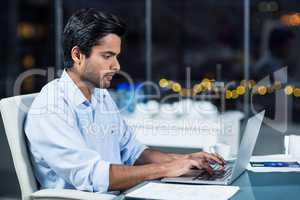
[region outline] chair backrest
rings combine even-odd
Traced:
[[[5,131],[10,149],[12,156],[14,165],[18,179],[22,194],[22,200],[30,200],[30,196],[33,192],[37,190],[37,183],[32,170],[31,164],[29,158],[25,139],[24,128],[24,122],[28,111],[34,99],[37,95],[37,93],[34,94],[17,96],[13,97],[5,98],[0,101],[0,108],[4,125]]]

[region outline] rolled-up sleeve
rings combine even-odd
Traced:
[[[26,135],[30,144],[42,157],[53,171],[60,177],[73,186],[78,190],[94,192],[107,192],[109,185],[109,173],[110,163],[102,159],[100,154],[87,147],[78,127],[60,115],[54,113],[52,114],[28,115],[25,128]]]
[[[140,156],[145,149],[148,148],[146,145],[140,143],[135,137],[135,135],[132,130],[126,123],[122,118],[121,122],[121,126],[122,136],[120,144],[122,162],[125,164],[129,165],[133,165]]]

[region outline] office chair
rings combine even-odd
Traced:
[[[27,149],[26,144],[24,130],[24,122],[28,111],[30,106],[37,94],[36,92],[35,94],[23,95],[7,98],[2,99],[0,102],[0,108],[4,125],[5,131],[12,156],[14,165],[21,190],[22,200],[66,200],[70,199],[81,200],[110,200],[116,198],[116,196],[111,194],[101,194],[68,189],[45,189],[39,190],[38,185],[34,176],[29,158]]]

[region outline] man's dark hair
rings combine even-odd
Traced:
[[[116,16],[112,14],[105,13],[95,9],[90,8],[88,9],[82,9],[74,13],[69,19],[64,29],[63,38],[64,62],[64,67],[69,68],[73,66],[73,61],[71,57],[71,50],[74,46],[78,46],[81,53],[82,53],[89,57],[93,46],[97,45],[100,39],[104,37],[109,34],[115,34],[121,37],[125,34],[126,30],[126,26],[122,20]]]

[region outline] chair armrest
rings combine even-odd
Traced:
[[[40,190],[31,194],[31,198],[34,200],[65,200],[69,199],[78,200],[111,200],[115,198],[116,196],[117,195],[109,194],[104,194],[88,192],[81,191],[77,190],[67,189],[42,189],[44,190]]]

